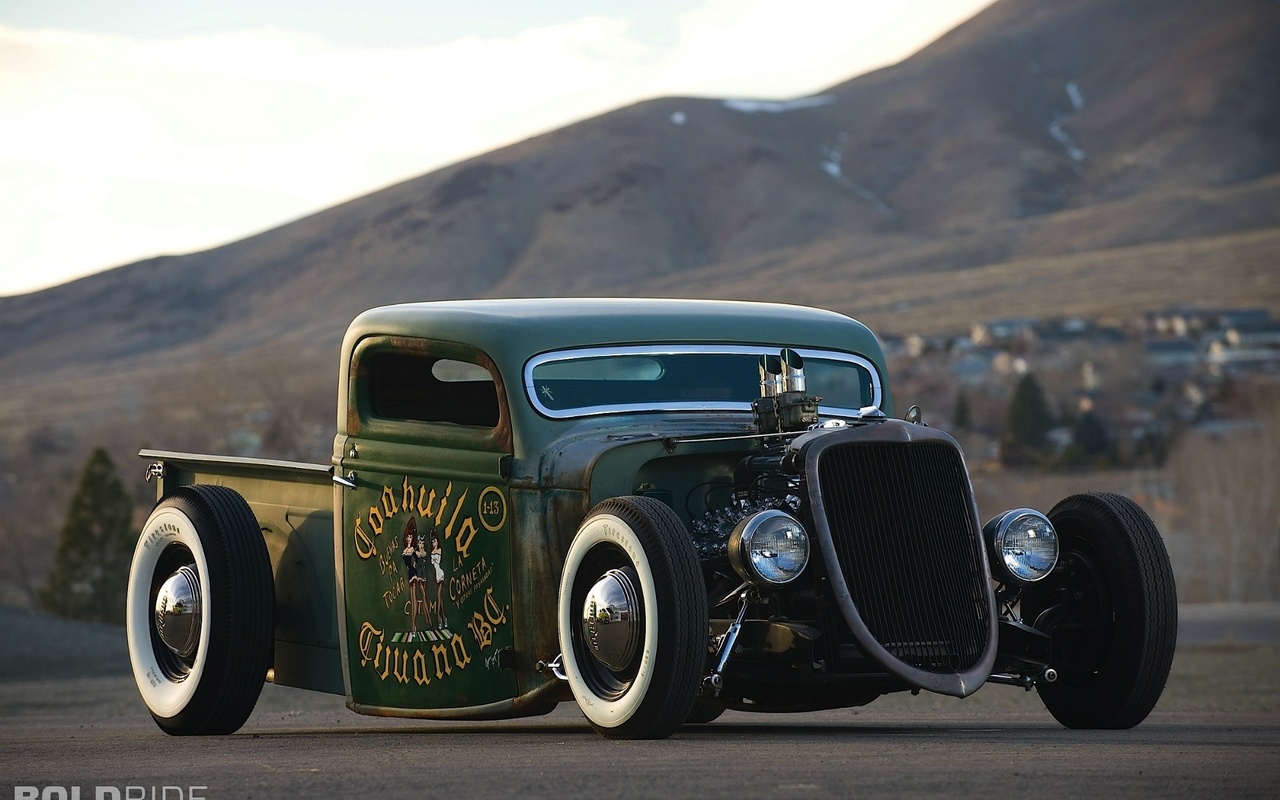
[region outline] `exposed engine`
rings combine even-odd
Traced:
[[[760,512],[775,509],[782,510],[794,515],[799,512],[803,490],[796,476],[785,474],[779,465],[787,447],[780,435],[804,431],[819,424],[818,405],[822,398],[807,394],[803,360],[794,350],[784,348],[778,356],[762,355],[759,360],[760,396],[752,403],[755,428],[762,434],[778,434],[779,438],[770,444],[770,453],[745,459],[735,471],[730,503],[692,520],[692,532],[695,548],[700,559],[707,560],[727,555],[729,538],[740,522]]]

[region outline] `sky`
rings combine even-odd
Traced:
[[[216,4],[156,0],[0,0],[0,296],[23,294],[144,258],[197,251],[228,243],[393,184],[564,125],[653,97],[685,96],[782,100],[810,96],[851,77],[901,60],[988,5],[993,0],[647,0],[642,3],[601,0],[361,0],[220,0]]]

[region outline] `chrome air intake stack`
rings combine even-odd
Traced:
[[[761,355],[759,360],[760,389],[762,398],[772,398],[778,396],[783,390],[782,362],[779,356],[767,355]]]
[[[759,364],[761,396],[752,402],[756,427],[762,433],[785,433],[802,431],[818,423],[818,404],[821,399],[807,394],[803,358],[792,349],[783,349],[779,356],[761,355]]]
[[[780,354],[783,393],[804,393],[806,389],[806,383],[803,360],[794,350],[783,349]]]

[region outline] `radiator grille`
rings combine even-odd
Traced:
[[[973,516],[969,485],[962,460],[954,448],[940,442],[896,443],[871,442],[839,445],[823,450],[818,469],[824,508],[814,513],[825,513],[838,563],[859,616],[877,642],[896,659],[925,671],[939,673],[962,672],[978,664],[988,644],[987,593],[980,534]]]

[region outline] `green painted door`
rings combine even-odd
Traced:
[[[407,348],[404,340],[374,340],[356,351],[350,399],[360,415],[345,449],[343,473],[355,473],[356,488],[343,490],[343,607],[352,700],[369,709],[472,709],[516,696],[516,676],[502,652],[513,647],[511,616],[509,488],[501,472],[510,447],[498,378],[482,355],[433,346]]]

